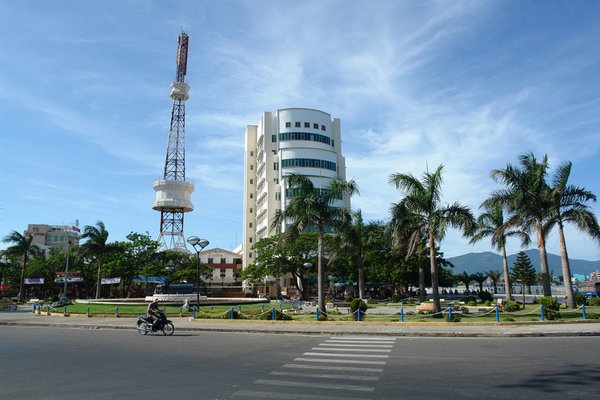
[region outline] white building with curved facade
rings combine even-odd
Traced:
[[[341,135],[340,120],[323,111],[301,108],[278,109],[276,113],[264,112],[258,125],[247,125],[245,135],[244,178],[244,220],[243,243],[243,268],[253,263],[255,255],[252,246],[262,238],[273,235],[277,232],[271,225],[277,210],[285,209],[286,201],[290,194],[286,192],[284,176],[292,173],[303,174],[311,179],[316,187],[327,187],[332,179],[346,179],[345,170],[345,161],[341,151]],[[350,198],[345,198],[336,205],[350,208]],[[281,226],[282,232],[286,226]]]

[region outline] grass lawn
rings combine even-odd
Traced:
[[[272,307],[276,310],[276,318],[283,310],[287,310],[286,314],[296,321],[316,321],[316,316],[314,312],[308,313],[300,309],[296,312],[292,312],[292,306],[288,303],[274,303],[266,304],[251,304],[231,307],[223,305],[215,306],[201,306],[197,311],[196,317],[200,319],[230,319],[232,307],[235,319],[264,319],[268,320],[272,318]],[[146,306],[134,305],[121,305],[117,306],[101,304],[77,304],[67,305],[66,312],[70,314],[84,314],[108,316],[118,314],[123,317],[133,317],[146,314]],[[526,305],[525,309],[510,313],[500,313],[500,322],[520,322],[541,321],[541,314],[538,305]],[[461,322],[474,323],[485,323],[496,322],[495,311],[485,314],[470,313],[461,315]],[[368,322],[400,322],[401,319],[398,306],[398,312],[391,314],[366,313],[361,319]],[[444,322],[445,318],[435,318],[430,315],[409,313],[405,307],[404,322]],[[185,317],[191,317],[194,313],[176,306],[164,306],[160,308],[168,315],[172,317],[181,315]],[[562,320],[583,320],[582,309],[570,310],[562,308],[560,312]],[[330,311],[328,317],[329,321],[353,321],[353,316],[347,314],[334,311]],[[600,307],[586,307],[587,319],[600,319]],[[62,308],[50,308],[51,312],[62,313],[66,309]],[[46,311],[46,306],[41,310]]]

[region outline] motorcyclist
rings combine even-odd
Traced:
[[[154,330],[155,327],[157,323],[160,319],[161,317],[161,313],[159,309],[159,301],[158,299],[154,299],[148,306],[147,311],[147,317],[151,322],[152,320],[152,329]]]

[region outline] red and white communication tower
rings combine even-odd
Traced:
[[[177,70],[176,80],[170,85],[171,91],[169,96],[173,99],[173,103],[163,179],[155,181],[153,185],[156,195],[152,208],[161,212],[160,231],[157,240],[160,244],[162,250],[173,249],[187,251],[183,230],[184,226],[184,214],[193,210],[193,206],[190,200],[191,194],[195,188],[193,184],[185,181],[185,103],[189,96],[190,85],[184,82],[187,68],[188,43],[189,39],[187,33],[183,32],[178,36],[178,46],[176,62]]]

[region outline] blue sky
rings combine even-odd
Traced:
[[[421,173],[444,163],[444,201],[462,201],[478,213],[479,205],[497,185],[490,178],[490,170],[517,163],[517,155],[531,151],[539,157],[548,154],[552,168],[569,159],[574,165],[570,181],[600,195],[598,172],[600,161],[600,4],[588,1],[179,1],[29,1],[0,1],[0,171],[0,236],[26,229],[28,223],[69,224],[78,219],[83,226],[105,221],[111,240],[123,240],[130,231],[158,234],[160,214],[150,208],[154,200],[153,181],[162,176],[171,107],[169,84],[174,80],[177,36],[183,28],[190,36],[187,82],[192,86],[187,104],[187,178],[197,184],[192,199],[196,211],[186,215],[185,234],[206,237],[214,246],[232,250],[242,239],[243,140],[245,125],[258,123],[261,112],[290,107],[316,108],[340,118],[348,178],[357,181],[362,195],[353,199],[353,208],[361,208],[366,219],[387,220],[390,205],[402,196],[387,180],[393,172]],[[600,259],[600,246],[569,228],[567,239],[571,258]],[[487,240],[473,246],[452,230],[441,245],[447,256],[491,250]],[[547,251],[559,254],[558,238],[551,234]],[[519,242],[509,242],[509,252],[519,251]]]

